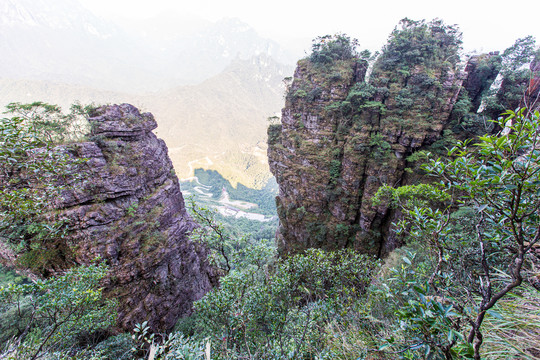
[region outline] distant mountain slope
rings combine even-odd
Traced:
[[[196,86],[181,87],[148,99],[147,104],[151,106],[160,126],[158,133],[168,144],[175,167],[181,177],[188,176],[195,167],[218,170],[222,175],[233,183],[240,182],[248,186],[262,186],[270,176],[266,155],[266,134],[267,118],[280,110],[283,97],[282,79],[292,73],[292,68],[277,63],[270,56],[260,55],[248,60],[236,60],[220,74]],[[200,160],[189,165],[188,161]]]
[[[166,142],[176,170],[180,177],[190,177],[196,167],[217,170],[234,185],[239,182],[247,186],[260,188],[271,175],[268,168],[266,153],[266,136],[267,118],[279,111],[283,98],[283,88],[282,79],[292,73],[292,68],[282,65],[265,55],[260,55],[248,60],[236,60],[221,73],[198,85],[181,87],[151,95],[134,95],[120,92],[106,91],[88,87],[37,80],[24,80],[0,79],[0,107],[10,102],[30,102],[38,100],[59,104],[65,108],[75,101],[100,104],[128,102],[154,114],[159,125],[156,131]]]
[[[282,78],[292,74],[292,60],[277,43],[261,37],[249,26],[236,19],[227,19],[214,23],[191,21],[192,29],[183,24],[175,28],[174,19],[161,23],[154,21],[149,29],[145,23],[122,27],[94,15],[76,0],[0,0],[0,107],[12,102],[46,101],[67,107],[76,100],[85,103],[130,103],[155,114],[159,125],[158,132],[167,142],[177,171],[184,177],[190,176],[195,167],[217,170],[234,184],[238,181],[248,186],[262,186],[270,175],[266,157],[266,119],[280,110],[282,101]],[[290,67],[281,64],[290,63]]]
[[[140,96],[118,92],[98,89],[86,86],[69,84],[44,80],[36,80],[0,78],[0,112],[8,103],[13,102],[30,103],[36,101],[42,101],[59,105],[66,110],[75,101],[85,104],[95,103],[96,104],[121,103],[126,102],[141,106],[143,102]]]
[[[0,76],[7,78],[21,78],[51,81],[97,87],[108,90],[130,90],[131,92],[144,91],[156,86],[163,76],[153,71],[155,61],[152,57],[152,53],[140,47],[136,41],[113,24],[97,17],[73,0],[0,0]]]
[[[211,75],[216,75],[226,68],[234,59],[241,59],[245,60],[262,54],[270,56],[277,61],[286,64],[294,64],[296,60],[274,41],[260,37],[253,28],[237,19],[229,18],[217,22],[188,37],[177,39],[173,66],[177,68],[173,73],[178,78],[183,78],[192,82],[197,82]]]

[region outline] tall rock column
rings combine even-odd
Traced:
[[[269,127],[269,164],[279,186],[277,202],[280,225],[278,232],[278,247],[281,254],[293,254],[315,246],[330,250],[350,247],[366,253],[382,256],[401,244],[392,233],[390,224],[401,216],[385,204],[373,206],[373,198],[379,187],[385,184],[393,186],[410,183],[418,179],[405,169],[414,166],[408,159],[415,151],[427,148],[443,138],[445,129],[466,75],[459,71],[457,56],[460,42],[453,29],[435,21],[430,23],[405,21],[402,30],[395,30],[383,52],[375,63],[368,82],[364,78],[366,63],[359,58],[354,58],[320,62],[321,54],[300,61],[286,99],[280,124]],[[324,42],[319,48],[325,49],[327,57],[332,55],[331,51],[342,47]]]
[[[60,197],[55,205],[59,218],[65,220],[69,228],[67,240],[71,253],[69,257],[75,264],[84,265],[99,257],[110,265],[110,273],[105,282],[106,296],[118,301],[118,324],[122,329],[131,330],[136,323],[147,321],[153,330],[170,330],[179,318],[190,313],[192,304],[210,290],[216,278],[206,259],[207,252],[204,247],[189,240],[187,235],[196,225],[187,213],[177,178],[168,155],[166,144],[151,132],[157,125],[151,113],[141,114],[133,105],[123,104],[100,107],[89,120],[92,128],[92,140],[69,146],[69,150],[75,157],[87,159],[82,166],[82,180],[78,180]]]

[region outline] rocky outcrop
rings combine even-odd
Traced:
[[[270,167],[279,184],[279,195],[276,199],[280,224],[277,236],[280,254],[297,253],[311,247],[334,249],[350,247],[382,257],[401,244],[392,231],[392,223],[400,218],[400,214],[385,204],[373,206],[373,197],[382,184],[394,186],[412,183],[418,180],[415,170],[414,153],[422,149],[441,149],[452,137],[452,113],[464,84],[473,96],[466,104],[479,105],[478,97],[489,87],[497,74],[489,56],[471,59],[466,72],[460,71],[458,54],[459,38],[453,29],[435,21],[428,24],[421,22],[405,23],[403,30],[395,30],[383,52],[375,64],[369,80],[364,79],[364,72],[358,70],[366,65],[360,58],[343,59],[324,64],[313,61],[313,56],[299,62],[282,111],[281,125],[271,125],[268,131],[269,147],[268,152]]]
[[[540,52],[534,48],[534,43],[524,44],[524,42],[531,41],[530,37],[523,39],[518,39],[513,46],[505,50],[502,56],[499,74],[495,85],[490,90],[491,94],[484,101],[485,108],[482,112],[489,118],[497,118],[508,109],[513,110],[519,108],[526,107],[530,110],[537,110],[540,106]]]
[[[118,325],[125,330],[131,330],[136,323],[147,321],[153,330],[170,330],[179,317],[189,314],[193,301],[200,299],[210,289],[215,278],[212,269],[207,262],[205,248],[188,240],[188,234],[196,225],[187,213],[177,178],[167,153],[167,146],[150,131],[158,127],[151,113],[141,114],[136,108],[128,104],[99,107],[89,120],[92,127],[92,140],[65,147],[74,157],[87,159],[79,170],[79,176],[54,204],[57,218],[65,221],[69,229],[66,241],[69,246],[69,261],[81,265],[88,264],[99,257],[110,265],[110,274],[105,282],[106,294],[118,302]]]
[[[463,87],[467,92],[472,104],[470,111],[475,112],[479,109],[483,96],[496,78],[500,70],[502,59],[498,52],[492,52],[492,53],[480,55],[473,55],[468,61],[465,70],[467,78],[463,84]]]
[[[526,98],[529,100],[527,104],[528,106],[532,106],[536,108],[540,107],[540,59],[540,55],[532,61],[529,68],[532,74],[531,78],[527,87]]]

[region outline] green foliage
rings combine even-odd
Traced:
[[[383,295],[389,308],[385,311],[392,311],[400,325],[396,332],[387,338],[379,349],[383,350],[389,347],[396,347],[400,349],[397,353],[399,359],[471,359],[474,352],[471,345],[465,342],[460,327],[459,316],[451,302],[443,297],[431,295],[431,288],[427,280],[429,268],[429,263],[418,258],[416,253],[408,251],[402,258],[400,266],[390,269],[390,276],[379,289],[375,290]]]
[[[68,258],[71,253],[69,247],[57,241],[53,238],[59,234],[63,234],[64,228],[60,229],[62,230],[43,234],[44,240],[49,242],[47,245],[50,249],[42,249],[38,248],[38,244],[33,238],[33,242],[30,245],[30,249],[20,254],[17,260],[18,265],[35,273],[42,274],[48,274],[51,269],[61,269],[67,266],[65,259]],[[46,224],[43,226],[47,227],[49,225]]]
[[[223,225],[214,219],[214,213],[209,209],[204,207],[200,207],[191,199],[188,205],[191,213],[195,220],[200,226],[194,230],[190,236],[191,241],[202,243],[211,251],[209,257],[210,263],[226,274],[233,268],[232,257],[234,252],[234,248],[229,235]]]
[[[540,61],[540,53],[536,48],[535,39],[531,36],[516,40],[515,44],[503,52],[502,59],[502,63],[500,72],[503,78],[500,87],[496,93],[492,91],[486,95],[484,112],[493,118],[498,118],[507,109],[514,109],[524,106],[532,106],[533,104],[528,102],[536,100],[527,98],[526,92],[532,78],[538,75],[534,75],[527,65],[535,59]]]
[[[133,354],[132,349],[134,345],[132,337],[128,334],[125,333],[114,336],[112,336],[98,343],[94,346],[86,350],[90,352],[90,356],[86,356],[87,358],[91,359],[93,355],[95,360],[107,360],[111,359],[120,360],[133,360]],[[82,359],[86,358],[83,351]]]
[[[342,166],[343,150],[339,148],[335,148],[332,152],[332,157],[329,163],[329,175],[330,179],[328,190],[331,191],[334,189],[341,175]]]
[[[328,335],[325,328],[329,321],[338,320],[349,315],[350,307],[362,296],[376,266],[375,262],[367,257],[350,250],[331,252],[313,249],[303,254],[274,262],[270,261],[275,255],[275,247],[263,242],[252,242],[245,237],[237,238],[214,219],[209,211],[194,206],[194,216],[202,226],[194,234],[212,249],[211,259],[223,272],[220,285],[195,304],[195,312],[189,320],[182,321],[180,328],[184,334],[177,333],[191,349],[202,349],[202,343],[211,346],[211,359],[232,359],[246,356],[255,359],[273,359],[277,358],[292,359],[300,357],[312,358],[325,352],[325,346],[321,339]],[[138,329],[135,335],[140,356],[148,353],[152,347],[156,348],[155,353],[164,356],[174,350],[175,346],[155,345],[156,336]],[[337,234],[347,236],[350,229],[344,226],[335,228]],[[183,336],[193,336],[189,340]]]
[[[447,154],[449,149],[451,149],[456,142],[456,138],[455,137],[454,132],[448,129],[444,129],[441,138],[430,145],[429,150],[435,154],[443,156]]]
[[[332,159],[330,163],[329,173],[330,175],[330,181],[335,184],[337,180],[340,176],[342,164],[340,159]]]
[[[306,100],[309,102],[313,102],[318,99],[321,95],[322,93],[322,89],[319,87],[314,87],[307,95]]]
[[[451,131],[454,133],[454,137],[459,137],[460,139],[469,138],[474,138],[492,132],[494,128],[494,123],[488,120],[485,113],[465,113],[466,107],[456,109],[454,106],[453,114],[454,119],[453,126]],[[455,105],[467,104],[468,100],[460,101]],[[441,152],[440,155],[444,155]]]
[[[473,147],[469,141],[461,142],[448,153],[451,159],[435,159],[424,167],[425,171],[441,180],[437,186],[426,185],[405,187],[395,191],[383,187],[379,196],[391,196],[408,218],[401,223],[400,230],[413,242],[427,246],[431,273],[423,289],[416,291],[423,296],[438,296],[440,304],[446,302],[452,305],[452,320],[448,322],[436,320],[442,315],[433,312],[432,306],[426,302],[411,305],[403,315],[410,322],[412,331],[419,330],[417,321],[431,329],[431,336],[444,337],[447,331],[447,344],[430,340],[425,332],[417,341],[423,348],[435,346],[447,356],[463,351],[478,360],[483,339],[482,324],[487,313],[509,293],[520,286],[528,270],[526,258],[535,245],[540,242],[540,219],[538,211],[540,207],[540,169],[538,145],[539,138],[540,114],[522,109],[517,112],[508,111],[505,118],[495,122],[502,130],[498,135],[483,135]],[[451,196],[452,202],[435,204],[424,201],[442,200],[446,202]],[[467,333],[462,337],[458,337],[452,330],[462,334]],[[431,321],[437,321],[437,327],[433,329]],[[420,311],[423,316],[416,320]],[[426,307],[430,308],[431,314],[427,313]]]
[[[414,152],[406,158],[408,167],[404,170],[409,173],[422,174],[423,174],[423,170],[421,168],[425,163],[425,162],[429,160],[430,154],[431,153],[421,150],[423,151],[418,151]]]
[[[386,204],[392,207],[398,207],[410,209],[417,207],[434,206],[443,203],[448,203],[451,199],[450,195],[441,191],[441,187],[436,184],[427,184],[407,185],[395,189],[390,186],[386,185],[381,186],[372,200],[374,206],[378,206],[382,204]]]
[[[34,359],[48,352],[72,346],[76,342],[78,334],[89,334],[101,329],[106,329],[114,324],[114,303],[103,299],[100,282],[107,273],[107,267],[102,264],[74,268],[62,275],[57,277],[25,284],[11,284],[0,287],[0,304],[5,308],[10,310],[17,320],[14,324],[17,330],[12,342],[8,344],[4,353],[8,358],[27,359]]]
[[[276,144],[280,138],[281,134],[282,126],[281,124],[270,124],[267,131],[268,135],[268,143],[271,145]]]
[[[400,22],[400,26],[393,31],[382,53],[374,64],[370,77],[371,97],[367,98],[359,107],[350,107],[355,111],[361,111],[360,118],[364,120],[372,119],[369,124],[387,129],[389,133],[397,133],[404,131],[410,135],[429,131],[434,125],[433,119],[439,116],[439,112],[443,111],[450,89],[443,87],[443,83],[449,79],[449,73],[456,72],[459,61],[459,52],[461,44],[461,35],[456,26],[445,25],[441,20],[434,20],[430,22],[405,19]],[[462,108],[468,104],[463,103],[457,108]],[[375,114],[379,114],[378,120]]]
[[[376,264],[365,256],[349,250],[333,252],[312,249],[303,254],[281,260],[271,269],[257,269],[251,267],[241,271],[233,271],[227,276],[221,279],[220,286],[195,304],[199,326],[197,332],[204,336],[214,336],[213,358],[237,358],[243,356],[271,359],[278,358],[290,359],[301,358],[312,358],[323,349],[320,339],[325,335],[324,324],[331,319],[346,316],[349,304],[363,294]]]
[[[276,215],[273,220],[263,222],[242,217],[237,218],[230,216],[225,216],[215,212],[213,215],[216,220],[221,223],[232,236],[239,238],[246,236],[254,241],[268,242],[272,242],[275,237],[275,235],[279,221]]]
[[[4,286],[9,284],[10,283],[20,283],[28,281],[28,279],[0,265],[0,286]]]
[[[396,96],[395,98],[396,106],[402,110],[404,110],[403,111],[408,109],[413,105],[414,101],[411,94],[409,89],[402,89]]]
[[[390,37],[388,43],[383,49],[382,62],[384,69],[390,70],[404,64],[411,68],[418,64],[431,62],[455,64],[459,61],[458,52],[461,46],[461,34],[456,26],[445,25],[442,21],[437,19],[427,23],[424,20],[416,21],[406,18],[400,21],[400,28],[395,28]],[[405,68],[399,68],[402,70],[408,70]]]
[[[206,341],[196,341],[185,337],[181,334],[177,333],[165,334],[160,334],[159,338],[156,334],[150,332],[146,321],[141,324],[137,324],[134,329],[132,337],[135,342],[135,346],[132,349],[137,359],[144,360],[148,359],[163,360],[197,360],[210,359],[206,355]]]
[[[69,145],[56,146],[59,143],[81,139],[88,131],[86,117],[91,108],[73,105],[69,114],[63,114],[59,107],[39,102],[29,104],[12,103],[6,107],[11,118],[0,119],[0,237],[3,247],[18,253],[18,266],[28,269],[35,274],[50,275],[51,270],[62,271],[68,267],[70,248],[62,240],[66,225],[56,219],[52,210],[56,198],[79,176],[77,170],[83,160],[75,160],[71,158]],[[114,324],[113,303],[102,299],[101,279],[106,275],[106,265],[91,265],[86,267],[76,268],[49,279],[22,283],[10,282],[0,287],[0,306],[3,310],[2,337],[5,344],[3,355],[8,358],[33,359],[47,355],[57,359],[69,357],[63,349],[77,345],[84,338],[108,328]]]
[[[335,61],[340,60],[347,60],[352,59],[358,56],[356,49],[358,45],[358,41],[343,34],[338,34],[334,35],[326,35],[321,37],[317,37],[313,42],[312,47],[312,52],[309,59],[312,63],[321,65],[330,64]]]
[[[205,207],[199,206],[191,199],[188,205],[193,217],[200,226],[194,230],[190,236],[191,240],[205,244],[210,251],[209,258],[211,263],[219,269],[224,274],[228,274],[231,270],[245,267],[254,266],[260,268],[266,265],[270,261],[275,250],[268,242],[263,239],[254,240],[252,237],[245,235],[236,236],[230,229],[226,227],[220,222],[216,220],[214,212]]]
[[[373,98],[376,94],[381,92],[381,90],[372,85],[365,83],[356,83],[348,93],[346,101],[350,103],[352,108],[360,111],[365,108],[379,107],[383,106],[380,102],[372,101]]]
[[[17,115],[11,118],[0,119],[0,236],[3,242],[8,244],[17,251],[48,250],[54,251],[46,243],[62,237],[63,223],[52,218],[44,219],[42,215],[50,206],[53,201],[77,174],[75,170],[82,160],[72,160],[66,147],[54,147],[51,141],[65,138],[62,131],[66,131],[66,125],[58,107],[40,103],[28,104],[30,105],[9,104],[10,113]],[[57,121],[58,116],[62,119]]]
[[[384,136],[379,133],[372,133],[370,139],[369,146],[373,147],[372,156],[379,161],[383,161],[383,160],[387,159],[390,154],[391,146],[388,142],[384,140]]]
[[[325,222],[320,221],[320,218],[315,221],[309,222],[306,223],[306,230],[310,235],[310,239],[312,246],[317,247],[322,247],[326,243],[328,234],[328,227]],[[334,191],[329,191],[328,196],[330,199],[334,195]]]
[[[529,64],[536,54],[536,48],[535,50],[536,42],[534,37],[529,35],[529,36],[522,38],[517,39],[513,45],[505,50],[502,55],[503,60],[501,72],[502,70],[503,75],[508,75],[514,73],[524,66]]]
[[[356,83],[350,90],[347,97],[344,101],[329,104],[325,107],[325,111],[332,113],[336,113],[348,118],[353,117],[359,114],[364,110],[377,111],[383,115],[387,107],[379,101],[373,101],[375,95],[382,95],[387,93],[388,89],[384,88],[378,88],[367,83],[362,82],[360,83]]]
[[[0,119],[0,209],[0,235],[4,241],[16,247],[16,251],[41,249],[41,244],[48,239],[61,237],[62,223],[40,218],[41,213],[50,205],[52,199],[60,193],[75,174],[74,170],[81,161],[72,161],[66,148],[53,147],[54,143],[78,139],[86,133],[79,125],[84,128],[86,114],[92,109],[88,106],[73,105],[69,114],[64,115],[59,107],[39,102],[30,104],[10,103],[7,108],[11,118]]]
[[[84,106],[77,103],[72,105],[69,113],[64,114],[59,106],[49,104],[42,102],[35,102],[26,104],[16,103],[11,103],[6,106],[6,113],[19,120],[39,139],[45,142],[54,143],[59,143],[67,141],[80,140],[89,134],[90,128],[87,118],[95,109],[95,105],[88,105]]]
[[[376,94],[377,90],[374,86],[367,83],[356,83],[351,89],[347,95],[347,99],[353,106],[358,107],[362,105],[369,100]]]
[[[294,98],[304,98],[308,95],[306,91],[302,89],[298,89],[293,95]]]

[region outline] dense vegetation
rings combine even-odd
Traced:
[[[540,126],[540,115],[522,110],[497,123],[502,127],[513,119],[512,131],[480,138],[476,147],[468,143],[459,144],[449,154],[450,160],[434,159],[424,168],[443,182],[397,189],[383,188],[379,197],[388,197],[408,215],[402,227],[409,245],[393,254],[384,265],[352,251],[327,252],[314,250],[286,259],[276,260],[272,244],[234,236],[200,209],[194,209],[205,233],[194,234],[212,248],[216,265],[224,271],[220,286],[195,305],[195,315],[178,323],[177,332],[162,338],[150,335],[144,325],[136,328],[133,340],[119,335],[99,343],[107,335],[92,337],[91,329],[106,329],[109,320],[96,285],[106,268],[75,269],[62,277],[29,285],[2,285],[5,320],[17,321],[6,325],[6,336],[19,336],[17,356],[30,358],[41,351],[55,359],[65,356],[92,358],[147,356],[151,348],[163,358],[204,358],[209,343],[212,358],[397,358],[477,358],[483,352],[485,358],[498,358],[513,354],[531,358],[535,356],[538,325],[535,319],[514,313],[517,306],[526,306],[529,311],[538,312],[538,292],[530,285],[518,287],[524,279],[531,280],[534,261],[529,254],[538,243],[540,231],[537,210],[539,203],[539,171],[536,129]],[[54,320],[46,317],[51,308],[56,315]],[[8,355],[15,344],[8,341]],[[72,305],[78,312],[70,311],[66,304]],[[55,353],[51,349],[73,349]]]
[[[144,321],[130,335],[112,333],[114,302],[103,298],[100,282],[108,270],[97,258],[95,265],[71,269],[60,274],[40,274],[49,278],[28,282],[17,281],[9,275],[0,285],[1,335],[1,357],[9,359],[210,359],[469,359],[534,358],[540,356],[540,302],[538,277],[540,233],[540,181],[539,144],[540,112],[525,108],[509,112],[491,123],[482,136],[458,142],[450,135],[431,153],[416,154],[418,170],[424,173],[424,183],[399,187],[381,186],[373,206],[384,200],[403,214],[403,220],[395,226],[407,245],[389,255],[385,261],[348,249],[330,252],[314,248],[290,257],[278,258],[272,241],[264,240],[268,234],[245,235],[237,228],[221,224],[209,210],[192,203],[192,214],[201,226],[192,232],[192,239],[208,246],[214,267],[222,274],[220,285],[195,304],[193,316],[180,320],[172,334],[152,334]],[[2,173],[0,199],[2,246],[26,254],[35,254],[30,263],[40,265],[39,255],[49,251],[67,224],[48,221],[40,216],[44,206],[62,190],[58,177],[72,176],[69,158],[52,150],[55,139],[36,125],[46,124],[49,106],[38,104],[45,112],[36,117],[3,119],[0,123]],[[406,20],[403,32],[394,31],[379,70],[382,74],[396,70],[394,58],[410,57],[412,66],[419,57],[432,57],[434,47],[450,58],[459,42],[449,26]],[[311,55],[320,68],[355,56],[355,42],[341,35],[317,39]],[[240,186],[235,190],[216,173],[197,171],[197,176],[217,198],[224,186],[231,196],[257,203],[264,213],[271,213],[267,195]],[[359,112],[366,107],[381,107],[370,100],[383,86],[354,88],[346,104],[337,104],[345,112]],[[430,47],[403,46],[425,36],[428,30],[436,34]],[[381,162],[388,150],[383,139],[374,135],[367,146],[381,148]],[[34,193],[22,173],[36,176],[32,180],[49,185]],[[408,110],[406,93],[402,93],[403,111]],[[462,118],[470,115],[465,103]],[[63,117],[54,117],[54,128]]]
[[[506,358],[512,356],[532,358],[537,355],[538,322],[536,316],[524,321],[527,315],[515,308],[527,302],[529,311],[539,313],[537,282],[535,273],[538,262],[534,250],[540,244],[539,193],[540,176],[537,145],[540,114],[522,109],[518,113],[510,112],[495,124],[507,131],[478,138],[475,145],[469,142],[459,143],[447,154],[448,159],[432,158],[422,169],[435,178],[433,183],[398,188],[382,187],[376,200],[388,199],[406,215],[399,228],[409,244],[391,255],[384,266],[353,252],[326,252],[314,250],[269,264],[265,263],[260,249],[250,252],[244,248],[240,251],[242,262],[227,268],[220,287],[198,302],[191,327],[181,326],[183,332],[213,339],[213,353],[216,358],[340,358],[419,359]],[[235,259],[234,251],[221,258]]]

